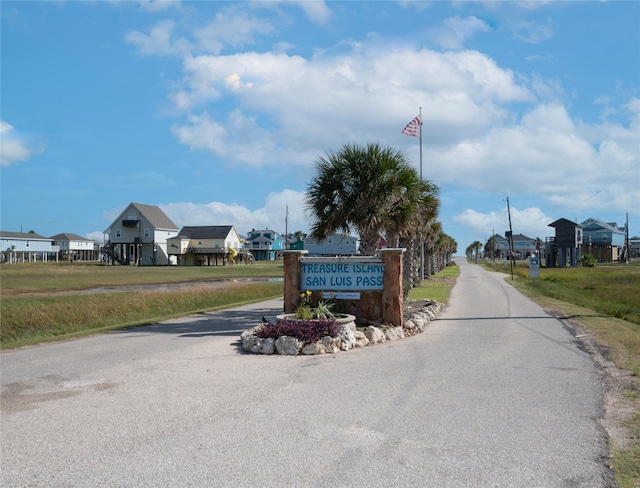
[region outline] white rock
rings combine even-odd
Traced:
[[[374,326],[370,326],[365,329],[365,334],[370,343],[375,344],[381,343],[386,341],[385,334],[378,328]]]
[[[303,343],[296,338],[288,336],[280,336],[275,342],[275,348],[279,355],[298,355],[302,347]]]
[[[341,340],[340,350],[347,351],[355,347],[356,343],[356,337],[354,331],[348,326],[342,326],[339,332],[339,336]]]
[[[387,329],[384,335],[385,335],[386,340],[392,341],[404,338],[404,335],[402,327],[392,327],[388,329]]]
[[[309,355],[324,354],[327,352],[325,346],[320,342],[315,342],[305,346],[301,349],[300,353],[304,355]]]
[[[325,348],[327,353],[332,354],[339,352],[341,347],[341,340],[339,337],[333,338],[329,336],[325,336],[320,342]]]
[[[366,335],[362,332],[357,330],[354,333],[356,340],[355,347],[364,347],[368,346],[370,342]]]

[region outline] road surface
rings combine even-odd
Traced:
[[[262,315],[273,316],[283,308],[281,299],[110,334],[1,352],[1,486],[8,487],[306,487],[613,487],[611,472],[606,468],[607,438],[598,421],[603,416],[603,394],[600,372],[563,324],[513,289],[501,274],[490,273],[459,258],[461,273],[445,311],[419,336],[333,355],[288,357],[244,354],[238,342],[240,331],[258,323]]]

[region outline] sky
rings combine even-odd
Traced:
[[[513,233],[544,239],[555,234],[549,224],[562,217],[579,223],[591,217],[624,225],[628,214],[630,236],[640,236],[640,1],[588,2],[340,1],[268,2],[160,1],[4,1],[0,2],[1,41],[0,102],[0,229],[51,236],[65,232],[103,241],[104,232],[130,202],[157,205],[178,225],[233,225],[242,236],[253,229],[271,229],[281,233],[310,230],[303,200],[317,160],[347,144],[377,143],[403,151],[424,178],[438,185],[442,230],[457,241],[459,254],[470,244],[509,230],[509,214]],[[401,134],[406,124],[422,113],[422,139]]]

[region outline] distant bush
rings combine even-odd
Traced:
[[[597,260],[595,257],[590,254],[585,254],[580,260],[580,264],[583,266],[588,267],[592,267],[596,264]]]
[[[333,319],[305,320],[288,320],[286,319],[275,324],[264,324],[255,331],[256,336],[262,338],[271,338],[276,339],[282,336],[287,336],[297,338],[305,344],[310,344],[318,341],[326,336],[337,337],[339,332],[340,328]]]

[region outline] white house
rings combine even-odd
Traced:
[[[53,245],[58,247],[60,258],[67,261],[97,261],[99,258],[99,245],[94,241],[72,233],[62,233],[51,237]]]
[[[166,265],[170,263],[167,247],[167,240],[178,235],[178,228],[160,208],[156,206],[137,203],[130,203],[105,232],[105,244],[101,250],[104,258],[112,262],[118,262],[122,264],[151,265]]]
[[[221,226],[186,226],[181,229],[178,235],[167,240],[168,253],[170,257],[175,256],[178,265],[206,265],[219,264],[219,260],[225,265],[232,258],[234,262],[241,257],[249,256],[242,248],[242,240],[233,225],[223,225]]]
[[[317,256],[342,256],[357,255],[358,238],[350,235],[333,233],[322,241],[317,241],[307,236],[292,244],[290,249],[308,250],[308,257]]]

